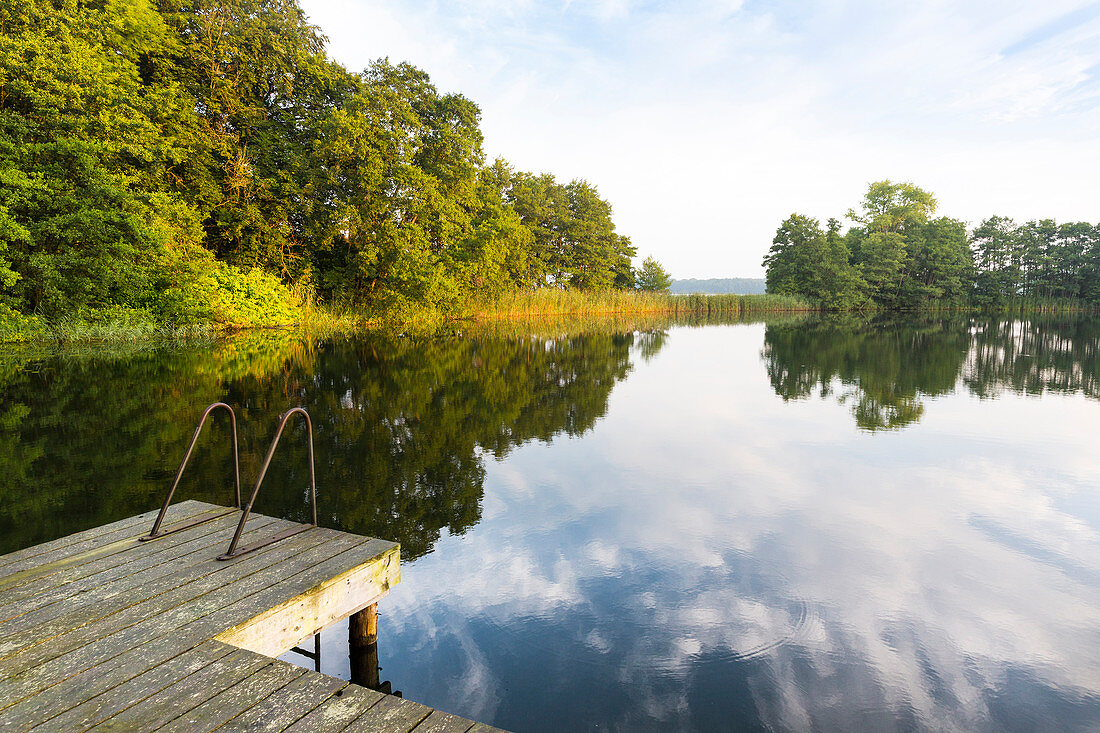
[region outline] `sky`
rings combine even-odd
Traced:
[[[640,258],[653,255],[676,277],[762,277],[761,261],[780,222],[793,211],[820,218],[841,217],[859,201],[871,180],[911,181],[937,195],[941,213],[975,224],[990,215],[1100,222],[1100,2],[1057,0],[900,3],[881,0],[821,3],[694,0],[655,2],[637,0],[300,0],[309,18],[329,39],[329,55],[354,71],[383,56],[426,69],[441,92],[459,92],[480,105],[487,157],[504,157],[519,169],[587,180],[612,204],[618,231],[631,237]]]

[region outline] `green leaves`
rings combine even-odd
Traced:
[[[235,304],[220,315],[214,302],[284,297],[253,279],[255,270],[332,298],[377,308],[454,308],[470,294],[494,294],[510,287],[563,286],[594,289],[633,285],[633,246],[614,230],[610,205],[584,180],[560,185],[553,178],[513,172],[503,161],[485,166],[478,105],[458,94],[441,94],[420,68],[381,60],[356,75],[327,59],[322,38],[294,0],[100,0],[96,2],[10,0],[0,12],[0,303],[49,316],[108,306],[149,310],[166,323],[205,317],[236,323],[255,319]],[[199,245],[217,260],[202,257]]]
[[[636,286],[640,291],[667,292],[672,283],[672,277],[654,257],[648,257],[643,260],[641,268],[636,273]]]
[[[861,205],[861,212],[857,214],[854,210],[849,210],[848,217],[873,232],[888,233],[904,232],[905,228],[925,223],[935,211],[938,204],[932,194],[910,183],[893,183],[888,180],[870,183]]]
[[[861,304],[868,297],[887,308],[915,308],[928,305],[957,306],[972,302],[984,306],[999,306],[1009,303],[1029,302],[1040,305],[1084,300],[1100,304],[1100,226],[1087,223],[1057,224],[1053,220],[1032,221],[1020,226],[1007,218],[995,216],[984,221],[968,236],[965,222],[945,217],[931,219],[937,204],[933,195],[911,184],[871,183],[861,205],[861,212],[849,211],[849,217],[861,225],[840,236],[838,221],[830,218],[828,234],[822,232],[816,220],[795,214],[781,224],[765,262],[769,292],[802,295],[824,307],[842,309]]]
[[[849,251],[839,234],[837,221],[830,218],[828,232],[823,232],[817,220],[798,214],[793,214],[779,226],[773,245],[765,259],[767,292],[775,294],[800,295],[824,309],[845,309],[858,304],[862,299],[866,284],[849,261]]]

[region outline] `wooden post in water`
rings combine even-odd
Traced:
[[[351,681],[356,684],[373,689],[380,688],[380,678],[377,645],[377,621],[378,617],[377,602],[349,616],[349,638]]]

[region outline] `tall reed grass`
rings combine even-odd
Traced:
[[[816,310],[811,304],[799,298],[779,295],[678,295],[662,293],[623,291],[590,292],[550,289],[511,291],[493,300],[483,300],[472,303],[463,309],[463,316],[477,320],[508,318],[529,318],[566,315],[618,314],[718,315],[738,315],[748,313],[806,312]]]

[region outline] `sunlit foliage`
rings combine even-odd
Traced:
[[[105,308],[128,308],[145,313],[154,324],[284,322],[297,316],[292,309],[311,298],[376,310],[450,309],[470,295],[487,296],[518,288],[608,289],[633,287],[632,246],[614,227],[610,206],[590,183],[514,171],[504,160],[485,161],[478,105],[460,94],[440,92],[422,69],[382,59],[355,74],[327,58],[324,37],[309,23],[295,0],[14,0],[0,8],[0,300],[10,311],[58,320]]]
[[[825,232],[815,219],[794,213],[780,225],[765,261],[768,292],[803,296],[824,308],[842,310],[869,305],[892,309],[968,306],[1075,307],[1100,305],[1100,225],[1073,223],[1058,225],[1049,219],[1017,226],[1012,220],[997,216],[987,219],[968,233],[966,223],[946,217],[932,218],[938,206],[935,197],[910,183],[872,182],[859,210],[849,210],[848,216],[854,224],[842,237],[838,220],[831,219]]]

